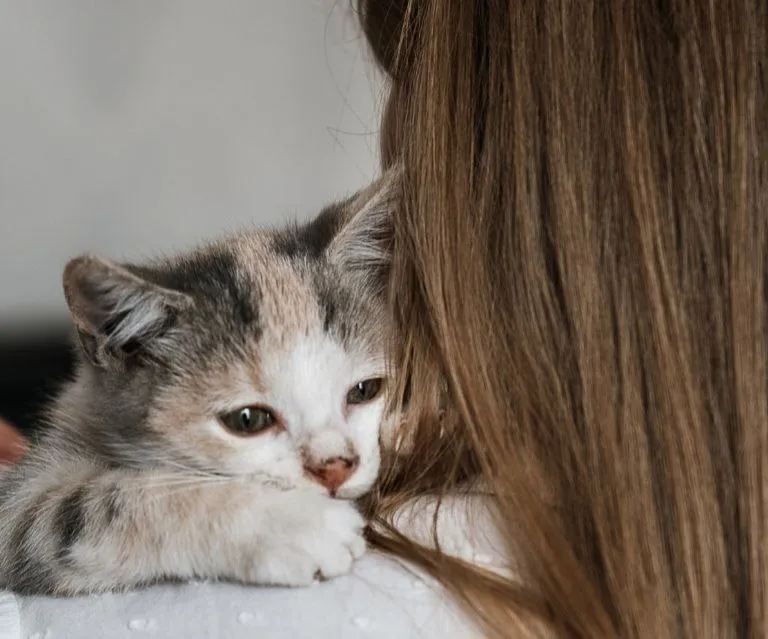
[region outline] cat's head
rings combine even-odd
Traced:
[[[83,420],[101,455],[116,463],[188,468],[226,475],[254,475],[283,487],[317,486],[343,498],[358,497],[372,485],[379,468],[379,434],[385,415],[388,369],[385,352],[391,335],[385,303],[385,280],[388,264],[392,186],[380,183],[348,200],[326,208],[312,223],[279,230],[261,230],[235,235],[181,256],[142,266],[116,264],[90,255],[74,259],[65,267],[64,287],[83,355],[78,378],[58,411]]]

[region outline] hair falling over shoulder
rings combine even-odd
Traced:
[[[396,215],[391,304],[402,335],[396,353],[409,399],[405,426],[413,445],[379,487],[373,511],[384,523],[397,505],[421,493],[444,493],[469,478],[480,477],[493,496],[498,523],[508,543],[525,557],[525,583],[506,581],[389,532],[374,535],[380,545],[428,568],[479,619],[489,636],[507,637],[546,632],[568,637],[755,638],[768,636],[768,55],[768,3],[763,0],[359,0],[356,8],[375,58],[392,80],[382,128],[383,164],[402,164],[402,201]]]

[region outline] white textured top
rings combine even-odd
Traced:
[[[0,592],[0,639],[140,639],[147,636],[168,639],[223,638],[290,639],[308,637],[312,639],[402,639],[417,638],[462,639],[480,635],[479,630],[433,580],[396,560],[372,552],[357,562],[351,574],[309,588],[293,589],[247,587],[222,583],[169,584],[124,594],[74,598],[17,597]],[[463,503],[458,509],[455,502],[441,511],[440,538],[445,551],[506,572],[509,567],[502,567],[489,523],[480,510],[468,513]],[[428,507],[402,519],[400,525],[416,538],[423,539],[432,515]]]
[[[352,574],[307,588],[295,589],[252,588],[228,584],[195,583],[159,586],[126,594],[71,598],[20,597],[17,604],[13,595],[0,593],[0,639],[140,639],[144,637],[161,637],[165,639],[239,638],[278,639],[310,637],[314,639],[341,639],[359,637],[382,639],[418,637],[462,638],[473,636],[470,624],[432,581],[424,580],[408,569],[387,558],[370,554],[358,562]]]
[[[0,639],[18,639],[21,635],[21,627],[18,603],[16,599],[12,594],[5,592],[0,592]]]

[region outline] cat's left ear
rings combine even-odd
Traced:
[[[82,352],[93,365],[103,368],[121,367],[138,350],[158,354],[162,351],[163,337],[175,321],[176,315],[191,306],[192,300],[183,293],[162,287],[136,274],[124,266],[90,255],[84,255],[68,261],[63,274],[64,293],[76,328]]]
[[[400,199],[400,169],[396,167],[389,170],[378,180],[355,196],[346,206],[345,222],[328,247],[329,260],[338,265],[345,273],[358,274],[378,283],[382,282],[388,271],[391,260],[394,235],[393,218],[396,207]]]

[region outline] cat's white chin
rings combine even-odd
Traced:
[[[314,482],[310,481],[300,486],[302,488],[307,488],[312,492],[320,494],[334,499],[343,500],[355,500],[365,495],[370,489],[372,484],[368,482],[364,484],[350,483],[350,485],[344,485],[333,491]]]
[[[361,497],[370,491],[374,484],[378,474],[380,466],[380,458],[378,452],[370,458],[362,463],[359,468],[337,491],[335,497],[342,499],[356,499]]]
[[[346,500],[353,500],[361,497],[367,493],[370,487],[349,487],[351,488],[341,487],[332,496],[329,491],[329,495],[337,499]]]

